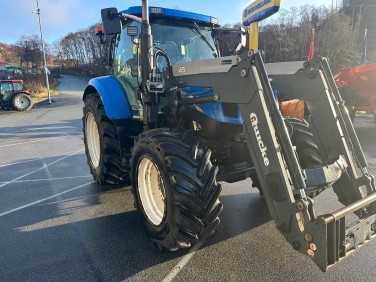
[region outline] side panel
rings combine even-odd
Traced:
[[[115,76],[105,76],[103,77],[94,78],[90,80],[86,89],[84,93],[84,99],[87,94],[96,91],[101,98],[104,105],[105,111],[110,120],[127,119],[131,119],[131,113],[129,103],[127,99],[126,94],[123,89],[121,85]]]
[[[227,116],[224,111],[222,102],[218,102],[216,103],[209,103],[195,104],[188,106],[191,108],[200,112],[214,120],[218,122],[228,123],[235,124],[243,124],[243,120],[239,109],[236,117]],[[183,89],[183,95],[191,95],[196,98],[201,97],[206,97],[214,95],[213,91],[205,87],[195,87],[188,86]]]

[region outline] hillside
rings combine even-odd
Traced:
[[[0,42],[0,62],[2,62],[19,63],[19,57],[17,54],[19,53],[18,50],[20,48],[14,45],[10,45],[3,43]]]

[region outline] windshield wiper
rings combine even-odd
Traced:
[[[195,21],[193,21],[193,23],[195,30],[198,34],[205,42],[210,48],[214,53],[215,49],[214,48],[203,34],[201,30]]]

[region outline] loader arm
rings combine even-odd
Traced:
[[[308,105],[314,124],[314,132],[321,147],[321,152],[327,161],[324,166],[303,170],[298,161],[282,116],[277,108],[270,83],[260,53],[250,51],[237,56],[218,58],[204,61],[181,64],[173,66],[173,73],[176,79],[190,86],[207,87],[212,93],[212,102],[218,101],[238,104],[244,120],[244,134],[270,213],[278,228],[292,246],[297,250],[311,257],[322,271],[326,271],[338,261],[352,253],[356,249],[375,238],[376,221],[375,208],[376,195],[373,177],[368,173],[366,163],[354,130],[349,124],[349,119],[331,75],[330,70],[325,59],[320,59],[314,67],[310,66],[306,69],[287,76],[273,77],[273,83],[283,89],[291,91],[296,98],[301,98],[302,93],[310,92]],[[335,191],[345,207],[332,213],[316,216],[313,200],[307,197],[306,193],[312,186],[329,187],[341,178],[349,181]],[[346,226],[345,217],[354,211],[360,217],[352,226]],[[367,194],[361,187],[367,187]],[[192,103],[201,103],[193,99]],[[321,123],[328,124],[321,128]],[[284,78],[288,78],[288,82],[284,82]],[[351,197],[343,196],[351,193]],[[211,100],[206,97],[205,102]]]

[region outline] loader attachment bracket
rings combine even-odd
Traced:
[[[316,251],[312,253],[312,258],[322,271],[327,271],[338,262],[354,253],[358,249],[364,246],[376,238],[376,214],[372,212],[358,220],[346,226],[345,216],[364,208],[371,202],[376,199],[376,193],[373,194],[364,199],[358,201],[342,209],[327,215],[319,216],[317,220],[317,224],[307,227],[307,232],[310,232],[313,242],[316,246]]]

